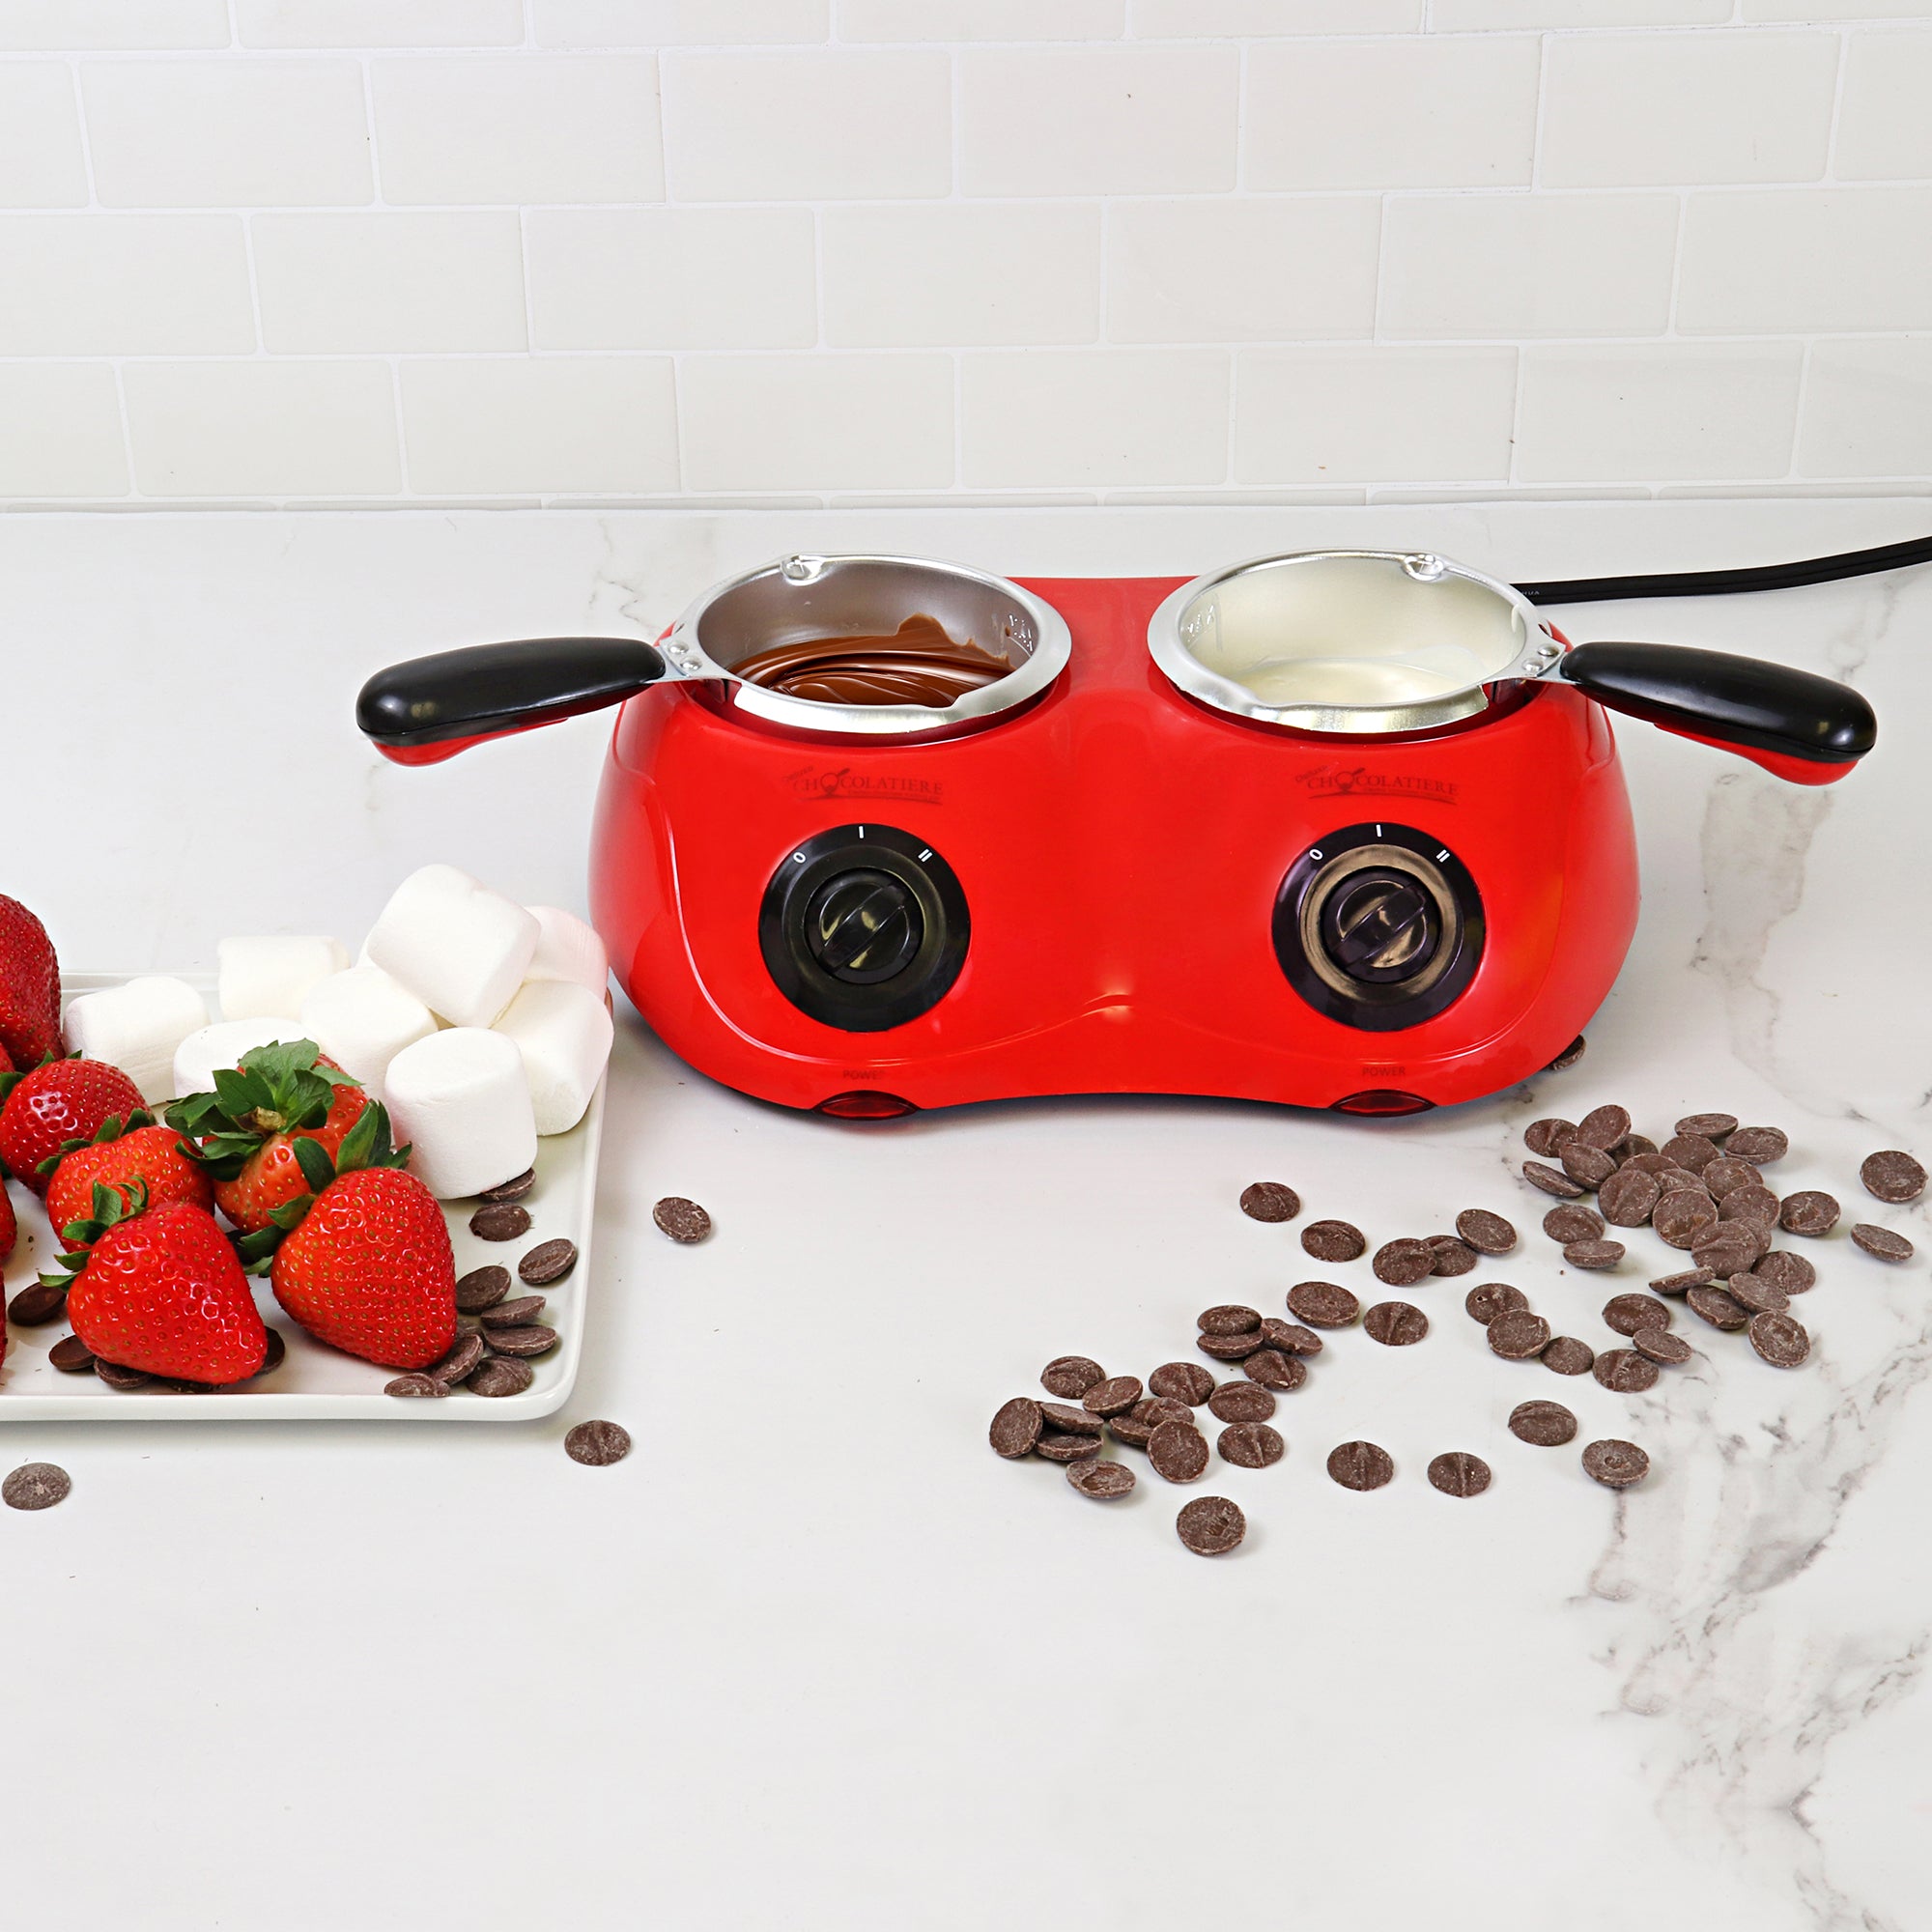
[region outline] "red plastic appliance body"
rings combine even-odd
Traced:
[[[1009,1096],[1119,1092],[1223,1095],[1322,1108],[1376,1089],[1441,1105],[1491,1094],[1542,1068],[1582,1030],[1614,980],[1634,931],[1638,889],[1631,811],[1610,728],[1599,705],[1555,682],[1462,724],[1408,738],[1330,738],[1261,726],[1207,709],[1174,690],[1148,656],[1147,621],[1178,579],[1034,581],[1027,585],[1065,614],[1073,637],[1069,669],[1033,707],[980,730],[938,743],[812,743],[723,714],[691,684],[628,699],[614,728],[597,808],[590,878],[593,912],[621,982],[655,1032],[691,1065],[736,1090],[799,1109],[853,1093],[893,1094],[923,1108]],[[772,879],[812,836],[858,825],[912,833],[950,865],[970,909],[970,942],[955,982],[925,1013],[880,1032],[848,1032],[807,1015],[777,985],[760,948],[759,908]],[[1483,945],[1473,978],[1444,1009],[1398,1031],[1368,1032],[1319,1012],[1286,977],[1271,933],[1278,889],[1297,859],[1347,827],[1405,827],[1461,861],[1482,900]]]

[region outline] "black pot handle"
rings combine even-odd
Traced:
[[[559,638],[469,646],[415,659],[380,671],[363,686],[356,704],[356,724],[384,754],[401,763],[421,764],[447,758],[484,739],[530,728],[619,702],[662,679],[668,667],[655,646],[638,639]]]
[[[1876,720],[1867,700],[1848,686],[1815,674],[1726,653],[1654,643],[1606,641],[1576,645],[1559,662],[1553,671],[1603,704],[1698,742],[1732,750],[1789,781],[1809,784],[1830,783],[1849,772],[1875,743]]]

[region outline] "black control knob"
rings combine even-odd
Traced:
[[[1429,963],[1441,940],[1441,923],[1435,899],[1412,874],[1391,868],[1370,867],[1339,881],[1323,897],[1320,921],[1321,941],[1325,953],[1350,980],[1368,985],[1394,984],[1414,979]]]
[[[917,901],[902,881],[880,870],[865,869],[838,874],[822,886],[807,905],[803,936],[812,956],[829,975],[847,985],[879,985],[903,971],[919,952],[925,925]]]

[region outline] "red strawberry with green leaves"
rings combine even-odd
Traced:
[[[441,1208],[423,1183],[402,1170],[410,1150],[392,1151],[386,1110],[371,1101],[332,1159],[313,1137],[298,1136],[294,1149],[311,1191],[276,1210],[273,1228],[241,1241],[242,1253],[260,1268],[271,1252],[270,1280],[280,1306],[313,1337],[375,1363],[405,1370],[428,1367],[449,1351],[456,1335],[455,1276],[452,1248]]]
[[[309,1191],[292,1143],[298,1133],[314,1138],[327,1153],[335,1153],[368,1102],[360,1086],[320,1054],[313,1040],[261,1045],[245,1055],[238,1068],[216,1071],[214,1093],[187,1096],[167,1109],[166,1122],[193,1145],[193,1155],[213,1178],[215,1204],[245,1236],[270,1228],[276,1210]]]
[[[156,1123],[151,1113],[138,1109],[124,1124],[118,1116],[110,1117],[90,1142],[71,1141],[57,1157],[42,1164],[50,1177],[46,1199],[49,1219],[64,1249],[75,1246],[63,1232],[70,1223],[88,1218],[96,1182],[117,1187],[137,1179],[145,1183],[150,1209],[169,1201],[186,1202],[213,1212],[214,1184],[204,1167],[184,1151],[181,1135],[173,1128]]]
[[[242,1381],[260,1372],[267,1353],[267,1332],[235,1248],[207,1209],[182,1201],[148,1208],[144,1185],[137,1180],[121,1189],[96,1184],[90,1217],[64,1230],[77,1244],[42,1281],[69,1287],[66,1313],[74,1333],[95,1355],[106,1361],[154,1375],[221,1385]]]
[[[110,1117],[127,1118],[144,1106],[140,1091],[126,1073],[106,1062],[73,1058],[50,1060],[24,1073],[0,1074],[0,1158],[11,1172],[37,1194],[46,1194],[49,1177],[43,1164],[58,1157],[68,1142],[90,1142]]]
[[[62,1053],[60,1031],[60,977],[55,952],[40,920],[20,902],[0,895],[0,1044],[13,1067],[30,1067]]]
[[[6,1187],[4,1178],[0,1178],[0,1266],[10,1258],[17,1239],[17,1220],[12,1201]],[[0,1342],[0,1354],[4,1354],[4,1342]]]

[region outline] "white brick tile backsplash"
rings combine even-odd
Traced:
[[[259,214],[252,219],[252,233],[264,346],[272,354],[518,350],[526,346],[521,240],[517,214],[511,211]]]
[[[373,186],[361,70],[356,63],[337,58],[299,60],[228,57],[176,61],[105,61],[82,65],[81,83],[97,192],[102,204],[118,207],[213,207],[366,203]]]
[[[1767,479],[1785,475],[1791,460],[1803,355],[1800,345],[1776,343],[1700,344],[1535,345],[1523,351],[1518,477],[1527,483],[1590,481],[1655,483],[1691,479]]]
[[[1234,47],[1093,47],[1078,49],[967,50],[959,54],[961,189],[971,195],[1053,195],[1209,192],[1232,188],[1236,176],[1239,58]]]
[[[1118,39],[1123,31],[1127,0],[837,0],[836,32],[841,42],[1093,41]]]
[[[448,496],[501,495],[531,490],[543,494],[651,495],[677,487],[678,444],[673,371],[668,356],[486,357],[406,361],[401,368],[402,416],[412,489]]]
[[[1246,186],[1253,190],[1328,187],[1499,186],[1529,183],[1533,164],[1540,45],[1533,36],[1282,42],[1256,45],[1249,58],[1243,118]]]
[[[1659,195],[1392,196],[1386,208],[1381,325],[1390,335],[1405,338],[1485,337],[1501,338],[1657,333],[1667,326],[1678,207],[1674,197]]]
[[[1557,30],[1568,28],[1719,24],[1732,19],[1732,0],[1433,0],[1432,26],[1437,32],[1491,29]]]
[[[1742,18],[1746,21],[1813,21],[1923,17],[1925,10],[1924,0],[1741,0]]]
[[[1194,484],[1224,481],[1227,469],[1229,355],[1220,350],[1060,350],[968,354],[962,360],[962,476],[965,485],[978,488],[1116,487],[1149,483]]]
[[[1723,34],[1600,35],[1556,38],[1548,50],[1540,181],[1547,186],[1666,185],[1687,181],[1714,184],[1815,181],[1824,174],[1839,57],[1838,38],[1823,33]]]
[[[1512,348],[1335,348],[1244,350],[1237,360],[1234,473],[1237,482],[1332,484],[1378,481],[1394,476],[1443,482],[1502,482],[1509,477],[1518,352]]]
[[[518,46],[525,39],[524,0],[235,0],[240,43],[250,48]]]
[[[535,210],[526,215],[526,254],[535,342],[542,349],[681,349],[806,347],[817,338],[813,214],[805,209]]]
[[[851,355],[809,356],[699,355],[685,358],[678,373],[685,490],[716,493],[846,489],[921,490],[951,484],[954,474],[954,390],[952,359],[945,355]]]
[[[257,345],[242,221],[233,215],[129,215],[94,213],[0,215],[0,355],[248,355]]]
[[[120,403],[113,367],[103,362],[77,362],[62,364],[0,364],[0,496],[28,499],[114,497],[128,492],[128,482]]]
[[[1812,345],[1799,437],[1798,469],[1804,475],[1823,478],[1921,477],[1932,446],[1932,335],[1901,339],[1822,340]]]
[[[0,50],[199,49],[228,46],[232,38],[227,0],[0,0]]]
[[[1296,339],[1371,334],[1375,323],[1380,210],[1379,198],[1364,195],[1284,199],[1192,198],[1125,202],[1114,209],[1109,235],[1107,327],[1111,340],[1194,342]]]
[[[1101,213],[1097,204],[1025,204],[893,206],[830,210],[823,217],[825,339],[839,347],[1052,344],[1093,342],[1100,335]]]
[[[658,47],[684,44],[750,44],[770,45],[824,42],[829,34],[830,0],[529,0],[534,37],[539,45],[576,47],[623,46]]]
[[[377,60],[371,75],[383,194],[390,203],[428,204],[650,201],[663,198],[664,179],[655,62],[630,55],[574,56],[558,54]]]
[[[1856,39],[1850,45],[1836,137],[1835,173],[1840,180],[1874,179],[1894,180],[1932,177],[1932,33],[1872,33]]]
[[[128,417],[137,488],[145,495],[167,497],[380,495],[397,491],[401,481],[392,384],[387,366],[375,360],[134,362],[125,370]]]
[[[672,195],[681,200],[791,200],[941,196],[952,185],[951,79],[947,57],[929,52],[803,52],[794,54],[668,53],[664,60],[665,126]]]
[[[1410,32],[1421,26],[1423,0],[1130,0],[1130,31],[1137,37],[1151,39],[1202,36],[1264,37],[1296,34],[1364,34]]]
[[[1932,250],[1921,240],[1932,233],[1932,186],[1912,188],[1823,189],[1690,195],[1687,206],[1677,320],[1685,332],[1858,331],[1932,328]]]
[[[89,197],[78,109],[71,71],[64,62],[23,61],[0,65],[0,207],[84,207]]]

